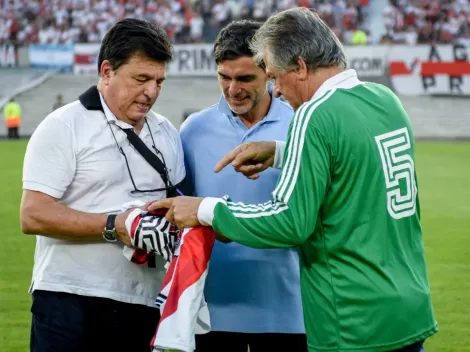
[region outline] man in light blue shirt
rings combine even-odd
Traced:
[[[251,141],[276,140],[285,141],[289,125],[293,116],[292,108],[274,96],[271,85],[263,67],[256,64],[248,44],[261,23],[249,21],[238,21],[230,24],[220,32],[214,45],[214,52],[220,86],[223,94],[218,103],[189,117],[180,128],[188,179],[192,185],[194,195],[200,197],[221,197],[229,193],[234,201],[256,204],[269,201],[279,175],[279,170],[270,169],[260,174],[259,180],[251,180],[229,168],[216,174],[213,170],[218,161],[227,153],[240,144]],[[213,251],[205,292],[211,317],[212,330],[209,334],[196,336],[196,352],[247,352],[248,345],[251,352],[280,351],[307,352],[300,294],[298,254],[296,249],[252,249],[236,243],[224,244],[217,242]]]

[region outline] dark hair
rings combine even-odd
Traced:
[[[120,21],[113,25],[104,38],[101,45],[98,61],[98,71],[100,74],[101,65],[104,60],[108,60],[115,71],[122,65],[126,63],[135,54],[141,54],[156,61],[167,63],[171,61],[172,57],[172,45],[169,37],[165,31],[158,25],[144,20],[128,18]]]
[[[214,48],[214,56],[216,64],[218,64],[226,60],[234,60],[244,56],[253,57],[254,55],[249,46],[249,44],[257,30],[261,27],[262,23],[260,22],[248,20],[241,20],[232,22],[222,29],[219,33],[215,41]]]

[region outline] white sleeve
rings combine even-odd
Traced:
[[[272,167],[278,169],[282,169],[283,159],[285,150],[286,142],[280,141],[275,141],[276,145],[275,155],[273,165]]]
[[[23,189],[41,192],[49,195],[55,198],[60,199],[73,180],[76,169],[76,157],[74,145],[75,138],[71,129],[60,116],[56,117],[47,116],[39,125],[29,140],[24,160],[23,171]]]
[[[197,216],[200,223],[204,226],[212,226],[212,224],[214,216],[214,210],[216,205],[221,202],[225,204],[226,204],[226,200],[222,198],[206,197],[205,197],[200,204],[198,209]]]

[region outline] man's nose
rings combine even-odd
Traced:
[[[156,81],[149,80],[146,84],[144,93],[145,93],[146,96],[153,100],[154,99],[157,97],[158,91],[158,85]]]
[[[240,91],[240,86],[236,81],[232,81],[230,84],[229,88],[229,92],[230,96],[236,96]]]

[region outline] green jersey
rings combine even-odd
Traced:
[[[301,290],[309,351],[390,351],[421,341],[437,332],[437,325],[433,312],[425,262],[414,159],[414,138],[409,118],[397,97],[387,88],[378,84],[360,82],[351,69],[328,80],[318,91],[313,98],[298,109],[290,126],[282,172],[273,194],[273,200],[264,204],[252,205],[231,202],[229,198],[212,206],[212,225],[216,232],[244,245],[257,248],[280,247],[298,247],[301,266]]]

